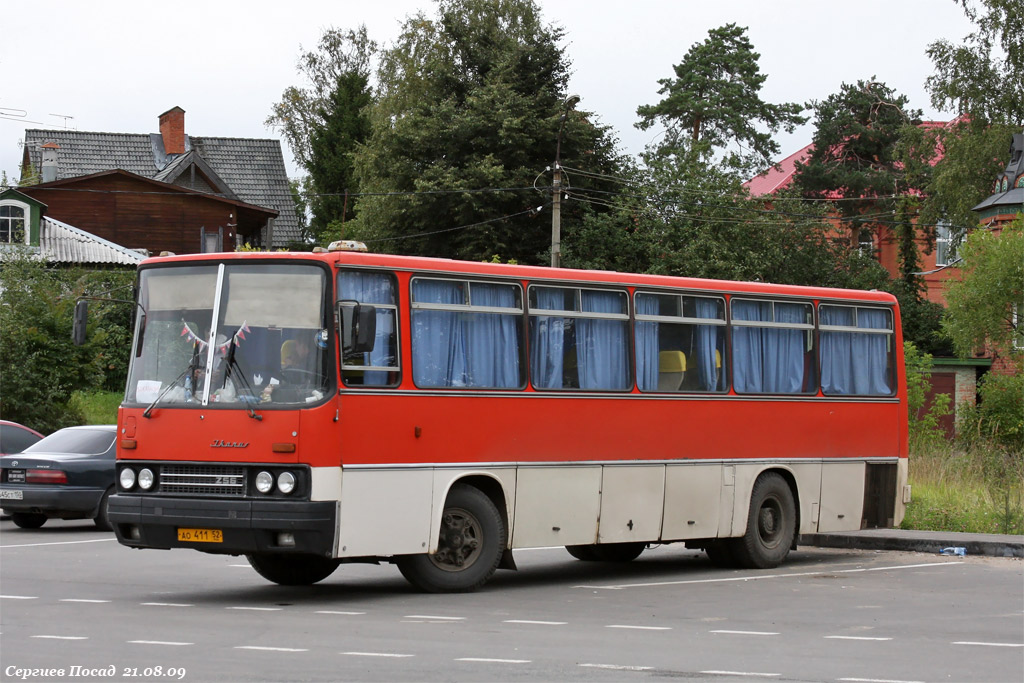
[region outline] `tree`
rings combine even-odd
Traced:
[[[964,357],[970,357],[976,349],[987,347],[1005,354],[1014,353],[1015,343],[1018,350],[1024,344],[1024,218],[1018,217],[1016,221],[1004,227],[1000,233],[980,230],[971,233],[960,250],[962,279],[951,281],[947,294],[948,309],[942,327],[950,337],[957,352]],[[1015,356],[1020,363],[1021,355],[1018,351]]]
[[[346,195],[358,191],[353,172],[352,155],[357,145],[365,140],[370,130],[367,109],[374,97],[369,82],[372,60],[378,48],[368,37],[365,25],[356,30],[328,29],[322,34],[317,50],[300,53],[298,70],[308,83],[306,88],[292,86],[286,89],[266,121],[266,125],[280,127],[297,161],[310,176],[304,184],[306,201],[313,214],[308,233],[314,240],[320,240],[332,221],[344,221],[352,215]]]
[[[75,271],[53,270],[24,250],[7,250],[0,271],[0,327],[4,332],[4,352],[0,358],[0,413],[4,418],[20,422],[44,432],[81,423],[82,417],[70,402],[72,391],[92,390],[102,386],[107,375],[123,389],[129,349],[125,304],[95,305],[90,312],[89,343],[79,348],[71,342],[72,312],[77,295],[87,292],[91,294],[107,285],[130,280],[132,274],[116,273],[90,275]]]
[[[789,132],[807,120],[799,114],[804,107],[796,103],[771,104],[762,100],[759,94],[767,75],[761,74],[758,64],[759,56],[746,35],[746,28],[728,24],[709,31],[709,37],[702,43],[693,44],[680,63],[674,66],[676,78],[658,80],[664,97],[658,104],[639,106],[637,113],[642,119],[636,126],[644,131],[659,123],[666,128],[664,138],[650,151],[657,156],[691,156],[695,158],[708,158],[715,152],[731,148],[724,160],[727,167],[751,177],[768,168],[779,153],[779,147],[770,135],[783,129]]]
[[[539,7],[531,0],[441,0],[435,19],[420,13],[408,19],[397,42],[383,54],[378,75],[380,94],[371,111],[372,135],[355,153],[356,173],[361,192],[354,221],[346,225],[343,236],[367,241],[375,250],[470,259],[510,258],[522,263],[541,263],[548,259],[550,225],[537,210],[551,197],[544,175],[555,155],[570,65],[560,44],[562,30],[543,23]],[[585,112],[570,111],[561,135],[561,164],[584,172],[567,171],[574,189],[614,187],[594,176],[613,174],[618,162],[610,133]],[[592,204],[574,204],[563,216],[568,224],[593,208]]]

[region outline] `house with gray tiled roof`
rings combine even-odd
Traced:
[[[162,251],[173,233],[177,235],[177,253],[232,250],[244,242],[262,246],[280,247],[302,241],[301,229],[290,190],[280,141],[271,139],[190,136],[185,131],[185,111],[176,107],[159,116],[160,132],[139,134],[30,129],[25,134],[22,192],[47,203],[51,217],[87,229],[100,237],[133,248]],[[26,184],[28,173],[37,184]],[[184,200],[181,190],[193,199]],[[121,171],[116,177],[107,173]]]

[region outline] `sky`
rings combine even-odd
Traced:
[[[133,0],[51,0],[5,4],[3,37],[0,48],[0,170],[16,178],[26,128],[65,128],[92,132],[158,133],[158,115],[178,105],[186,111],[186,133],[198,136],[281,138],[263,123],[286,87],[302,84],[295,66],[301,49],[314,49],[324,29],[366,26],[371,38],[386,46],[397,37],[403,19],[419,11],[433,15],[432,0],[292,0],[285,2],[220,0],[152,2]],[[660,101],[658,79],[669,78],[692,44],[705,40],[709,30],[731,22],[747,28],[766,81],[760,96],[772,103],[823,100],[846,84],[873,77],[909,97],[911,107],[923,109],[925,119],[948,120],[953,114],[932,109],[923,82],[935,70],[924,50],[938,38],[959,42],[974,29],[954,0],[862,0],[852,3],[823,0],[538,0],[546,22],[564,27],[566,53],[573,66],[569,90],[581,96],[580,109],[596,113],[600,122],[612,127],[624,153],[639,154],[658,132],[636,130],[636,107]],[[784,158],[810,142],[814,127],[809,123],[792,134],[776,135]],[[300,174],[285,143],[281,143],[290,175]]]

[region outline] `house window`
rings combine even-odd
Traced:
[[[876,247],[874,234],[872,230],[868,228],[862,228],[858,234],[858,250],[865,256],[872,258],[876,258]]]
[[[25,244],[26,209],[21,206],[12,204],[4,204],[0,206],[0,243],[5,244]]]
[[[947,221],[940,221],[936,226],[936,266],[945,266],[950,265],[958,260],[958,249],[962,236],[962,230],[954,230]]]

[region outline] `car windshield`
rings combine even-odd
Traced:
[[[114,430],[89,429],[76,428],[72,429],[62,429],[44,438],[26,449],[23,453],[63,453],[89,455],[100,454],[109,449],[116,435]]]
[[[209,264],[149,268],[141,271],[139,301],[146,313],[137,322],[135,350],[126,391],[126,402],[157,407],[194,408],[213,406],[248,410],[312,404],[328,395],[330,382],[326,298],[327,273],[317,265],[290,263],[234,264]]]

